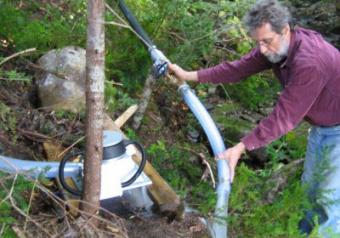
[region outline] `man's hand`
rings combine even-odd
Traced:
[[[187,71],[183,69],[179,66],[178,65],[169,63],[168,66],[170,74],[174,74],[179,80],[184,81],[188,80],[189,81],[196,81],[198,80],[197,71]]]
[[[220,159],[223,159],[228,161],[230,170],[230,182],[232,182],[234,177],[235,172],[235,168],[243,152],[244,154],[245,150],[245,145],[241,142],[239,143],[233,147],[230,148],[226,150],[217,156],[219,160]]]

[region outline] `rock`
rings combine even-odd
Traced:
[[[209,95],[215,95],[216,93],[217,85],[215,84],[211,84],[213,85],[209,85],[208,92]]]
[[[189,130],[187,136],[188,140],[194,143],[198,143],[199,142],[200,132],[194,129],[190,129],[192,130]]]
[[[210,103],[204,102],[206,103],[203,103],[204,106],[208,112],[214,109],[214,105]]]
[[[53,110],[69,110],[74,112],[78,112],[85,107],[85,71],[86,59],[85,55],[86,51],[84,49],[77,47],[70,46],[59,50],[53,50],[44,55],[38,60],[38,64],[44,69],[45,73],[38,75],[37,85],[39,98],[43,107],[47,107]]]

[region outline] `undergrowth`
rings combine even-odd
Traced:
[[[18,210],[21,210],[24,214],[28,214],[29,210],[29,199],[27,199],[27,192],[34,190],[34,184],[28,181],[22,176],[12,176],[8,174],[4,173],[0,171],[1,188],[0,193],[0,220],[1,228],[0,237],[4,237],[13,238],[17,237],[16,233],[12,229],[12,225],[17,223]],[[13,209],[14,203],[17,210]]]

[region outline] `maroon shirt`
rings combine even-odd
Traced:
[[[291,39],[287,58],[283,62],[276,64],[272,64],[260,52],[259,48],[254,48],[251,52],[244,56],[239,60],[231,62],[224,62],[216,66],[198,71],[198,76],[199,82],[226,83],[233,83],[238,82],[255,73],[271,68],[279,80],[283,88],[277,103],[272,113],[262,120],[254,130],[241,140],[249,151],[263,146],[277,139],[294,128],[304,119],[313,125],[324,126],[331,126],[340,124],[340,51],[325,41],[317,32],[300,28],[298,28],[292,31]]]

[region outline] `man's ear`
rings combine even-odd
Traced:
[[[290,25],[288,24],[286,24],[284,28],[282,30],[282,35],[286,35],[289,34],[290,30]]]

